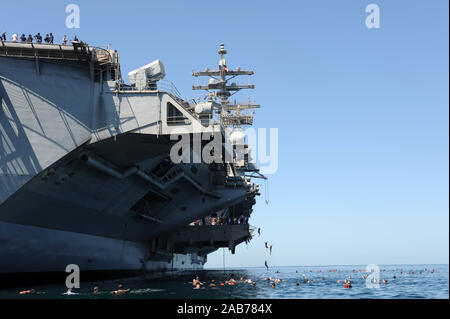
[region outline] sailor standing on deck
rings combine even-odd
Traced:
[[[39,44],[43,43],[42,42],[42,37],[39,32],[34,36],[36,38],[36,42]]]
[[[77,51],[80,45],[80,41],[78,39],[76,35],[75,35],[73,40],[71,42],[73,46],[75,51]]]

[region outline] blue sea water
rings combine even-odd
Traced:
[[[295,299],[342,298],[373,299],[405,299],[428,298],[449,299],[449,265],[380,265],[380,281],[386,279],[388,284],[380,284],[379,288],[366,288],[366,280],[362,277],[365,273],[365,266],[274,267],[267,270],[263,268],[246,268],[219,270],[215,269],[192,272],[184,272],[155,279],[133,278],[95,282],[81,283],[80,289],[73,289],[78,294],[69,296],[63,294],[66,290],[64,283],[57,285],[43,285],[35,287],[23,287],[0,289],[0,298],[90,298],[177,298],[184,299],[207,298],[272,298]],[[110,292],[116,290],[119,283],[132,290],[128,294],[117,296]],[[205,283],[201,289],[193,289],[192,280],[196,275]],[[225,285],[220,287],[220,283],[228,279],[233,275],[238,282],[233,286]],[[271,288],[270,280],[263,280],[269,277],[282,279],[282,283],[277,283],[275,288]],[[26,289],[34,288],[36,293],[32,295],[19,295],[21,288]],[[352,289],[345,289],[343,281],[351,276]],[[257,286],[239,281],[241,277],[255,281]],[[213,278],[218,285],[215,289],[207,287]],[[99,294],[92,294],[93,286],[99,286]],[[310,279],[308,283],[303,282],[303,277]],[[296,287],[296,281],[301,284]]]

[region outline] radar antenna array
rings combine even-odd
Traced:
[[[220,55],[219,66],[219,70],[209,70],[208,68],[203,71],[195,72],[191,73],[195,77],[206,76],[210,77],[209,83],[206,85],[195,85],[191,88],[194,90],[204,90],[209,92],[206,96],[209,100],[214,99],[220,99],[220,104],[218,108],[220,123],[223,128],[230,126],[234,128],[253,124],[253,112],[249,112],[249,111],[260,107],[260,105],[251,103],[249,96],[247,103],[229,103],[229,97],[243,89],[252,89],[256,88],[253,84],[249,83],[245,85],[233,83],[229,84],[228,82],[238,76],[245,75],[251,76],[255,72],[237,68],[233,70],[228,69],[227,63],[224,57],[227,53],[224,47],[224,44],[220,44],[220,48],[218,54]]]

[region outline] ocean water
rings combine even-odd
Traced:
[[[21,287],[0,289],[0,298],[65,298],[115,298],[119,299],[132,298],[177,298],[184,299],[207,298],[272,298],[295,299],[350,298],[365,299],[370,298],[395,299],[428,298],[449,299],[449,265],[380,265],[380,281],[387,279],[388,284],[380,284],[379,288],[366,288],[366,279],[362,278],[365,273],[365,266],[274,267],[267,270],[263,268],[245,268],[220,270],[215,269],[192,272],[186,272],[155,279],[133,278],[95,282],[82,282],[80,289],[73,289],[78,294],[69,296],[63,294],[66,290],[64,283],[57,285],[43,285],[32,287]],[[129,294],[117,296],[111,292],[117,289],[118,283],[131,290]],[[193,289],[192,280],[195,276],[199,276],[201,281],[205,283],[201,289]],[[220,283],[228,279],[233,275],[238,282],[233,286],[225,285],[220,287]],[[263,280],[269,277],[282,279],[282,283],[277,283],[275,288],[271,288],[270,280]],[[35,288],[36,293],[32,295],[20,295],[19,290]],[[350,276],[352,284],[352,289],[345,289],[343,281]],[[242,277],[256,282],[256,287],[238,280]],[[215,280],[218,286],[214,288],[207,287],[211,280]],[[99,286],[99,294],[93,294],[92,290],[94,286]],[[310,279],[308,283],[303,282],[303,277]],[[296,282],[300,282],[300,286],[296,286]],[[336,280],[341,280],[340,285]]]

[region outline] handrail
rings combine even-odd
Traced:
[[[72,53],[83,53],[83,48],[86,48],[85,53],[94,53],[96,58],[103,56],[108,56],[107,61],[111,63],[115,63],[109,50],[99,47],[80,44],[76,45],[68,45],[45,43],[10,41],[1,41],[0,50],[0,55],[4,52],[6,56],[17,57],[27,57],[54,58],[68,59],[68,57],[63,54]],[[47,54],[43,55],[42,54],[36,55],[35,52],[47,52]],[[53,53],[57,52],[58,56],[50,54],[53,48]],[[73,50],[68,50],[69,48],[73,48]],[[78,48],[82,48],[79,52]],[[26,51],[31,50],[33,51]]]
[[[170,125],[181,125],[179,124],[187,125],[191,124],[191,121],[186,116],[182,115],[176,115],[172,116],[168,115],[167,118],[167,124]]]
[[[168,80],[160,80],[154,84],[154,87],[150,87],[145,89],[139,89],[134,86],[126,85],[128,84],[119,83],[117,88],[118,92],[137,92],[135,93],[144,92],[142,93],[149,92],[155,92],[160,91],[168,93],[180,102],[186,102],[186,100],[184,99],[179,91],[173,83],[172,81]]]

